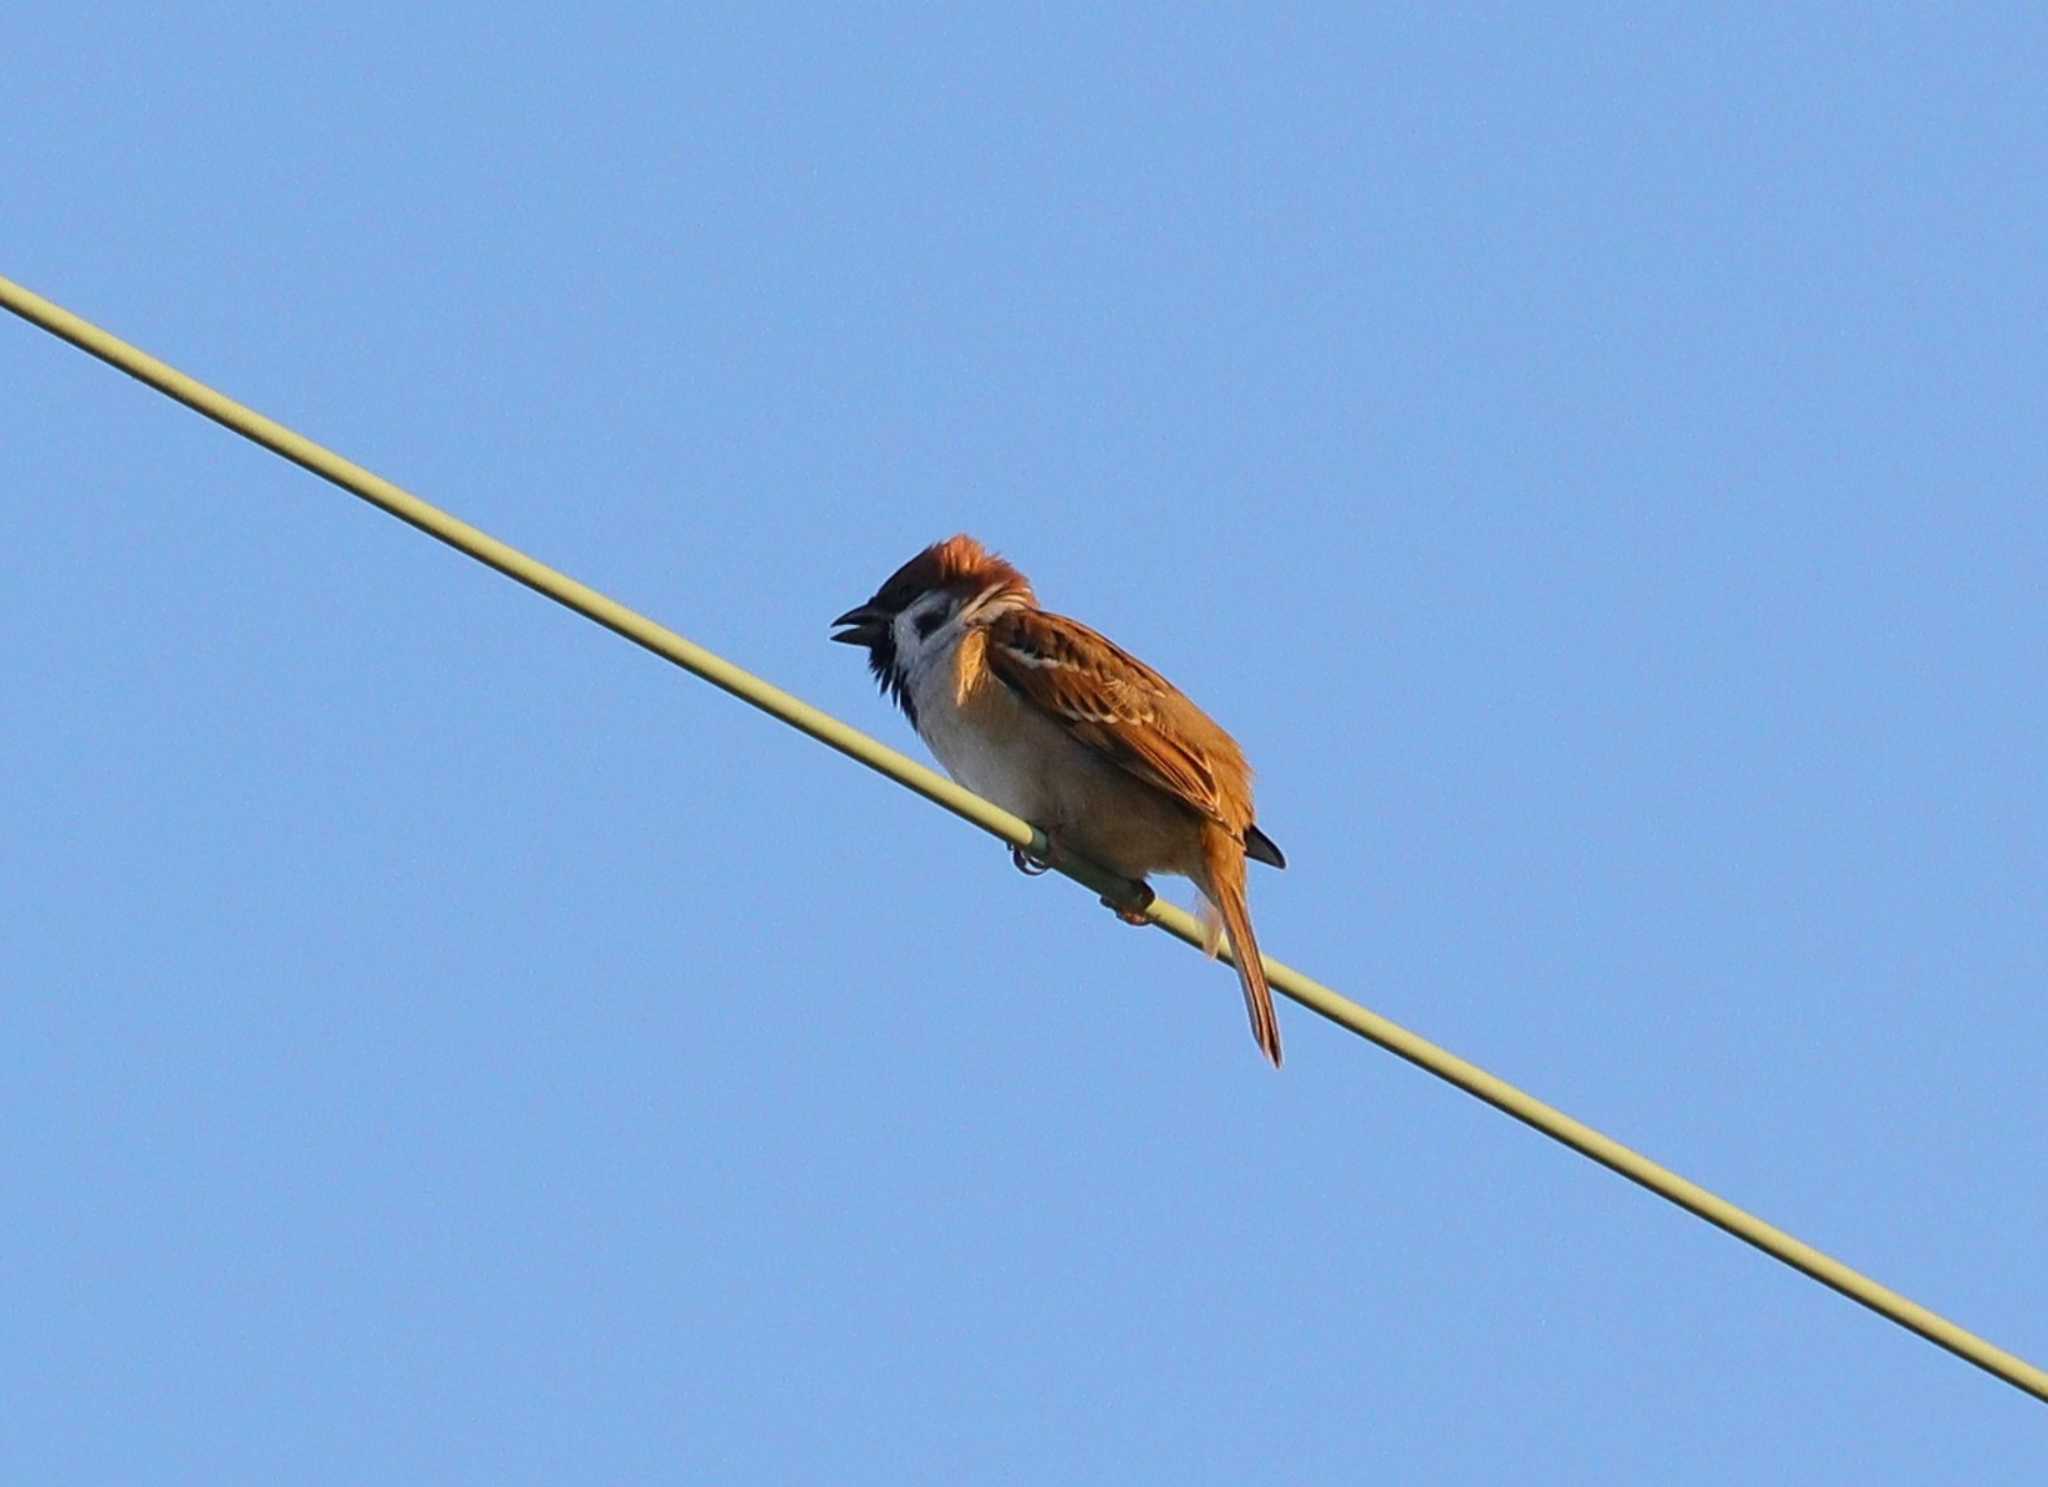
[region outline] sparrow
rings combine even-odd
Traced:
[[[1215,954],[1227,929],[1256,1043],[1276,1068],[1283,1061],[1278,1023],[1248,910],[1246,859],[1284,868],[1284,855],[1254,821],[1250,769],[1237,742],[1165,678],[1092,628],[1039,607],[1030,581],[1005,559],[964,533],[931,545],[905,563],[867,600],[834,620],[832,640],[866,648],[871,671],[955,781],[1040,828],[1055,860],[1071,852],[1140,884],[1150,902],[1149,874],[1176,874],[1191,879],[1208,906],[1209,952]],[[1020,870],[1040,873],[1048,866],[1012,852]],[[1143,912],[1117,909],[1129,923],[1149,923]]]

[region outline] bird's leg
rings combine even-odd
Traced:
[[[1135,885],[1137,895],[1129,902],[1118,902],[1105,894],[1099,901],[1124,922],[1133,926],[1142,927],[1151,924],[1147,912],[1157,896],[1149,884],[1139,880]],[[1046,854],[1041,858],[1020,847],[1011,847],[1011,860],[1016,869],[1028,876],[1039,876],[1061,863],[1067,854],[1057,838],[1046,832]]]
[[[1100,900],[1104,907],[1108,908],[1124,923],[1137,927],[1147,927],[1151,922],[1146,912],[1156,899],[1156,893],[1147,882],[1140,881],[1135,884],[1139,896],[1132,904],[1121,904],[1105,895]]]
[[[1036,855],[1025,848],[1012,846],[1011,859],[1016,869],[1028,876],[1039,876],[1066,860],[1066,853],[1058,838],[1044,827],[1039,827],[1047,848],[1042,856]]]

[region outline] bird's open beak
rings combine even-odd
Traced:
[[[833,628],[848,627],[830,637],[834,641],[853,645],[872,646],[887,635],[889,624],[889,617],[868,603],[846,612],[832,622]]]

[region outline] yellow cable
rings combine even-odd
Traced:
[[[1032,826],[840,721],[216,391],[5,278],[0,278],[0,305],[206,416],[895,780],[1012,845],[1044,853],[1045,840]],[[1272,987],[1295,1001],[1487,1103],[2044,1402],[2048,1402],[2048,1373],[1934,1313],[1623,1145],[1268,956],[1264,961]],[[1099,893],[1135,905],[1134,885],[1086,863],[1062,863],[1061,870]],[[1204,944],[1204,930],[1192,917],[1160,899],[1147,911],[1158,926],[1197,949]]]

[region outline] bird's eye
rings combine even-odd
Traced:
[[[944,614],[939,610],[934,609],[917,615],[913,620],[913,625],[920,639],[929,638],[944,622]]]

